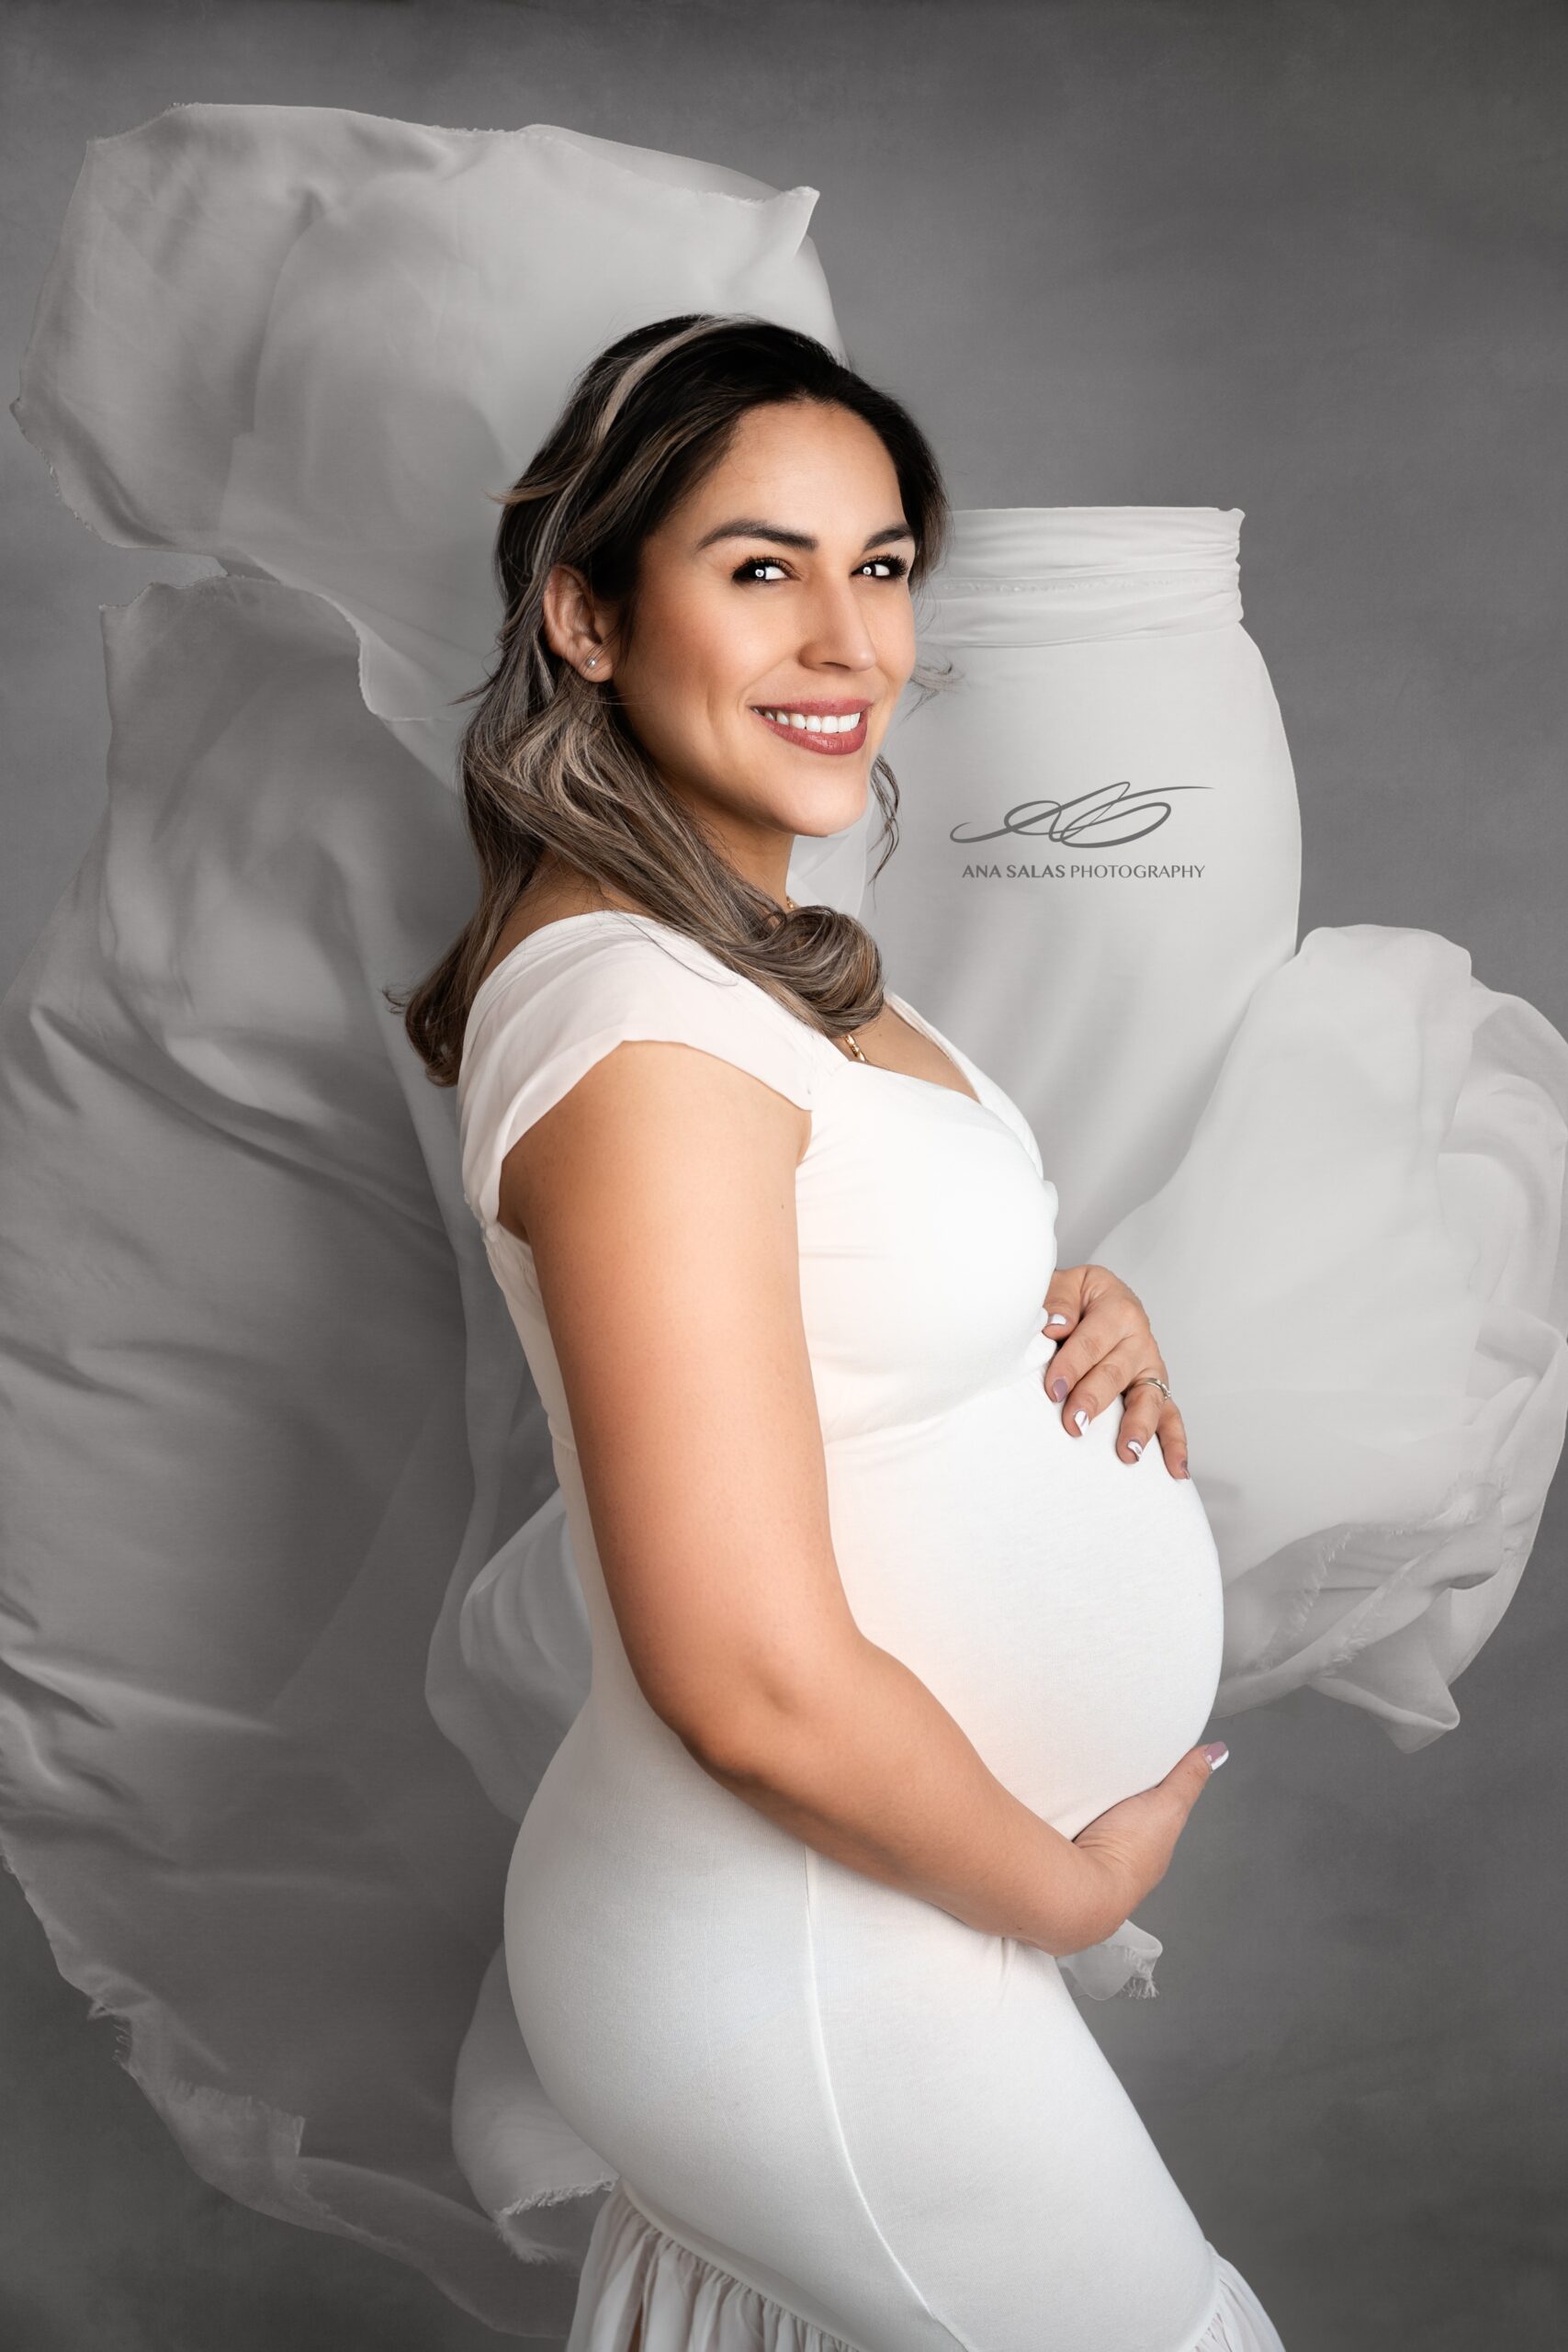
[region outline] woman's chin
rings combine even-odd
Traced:
[[[775,797],[782,828],[799,837],[826,838],[843,831],[857,822],[866,808],[868,797],[867,775],[863,765],[854,775],[834,775],[813,786],[810,783],[792,793],[784,802]]]

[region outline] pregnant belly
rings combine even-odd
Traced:
[[[1173,1477],[1155,1444],[1134,1464],[1115,1454],[1121,1400],[1070,1436],[1035,1369],[937,1418],[830,1443],[827,1451],[834,1546],[852,1611],[866,1636],[898,1657],[931,1686],[1004,1785],[1069,1837],[1113,1803],[1158,1781],[1204,1731],[1222,1668],[1223,1593],[1214,1541],[1194,1482]]]

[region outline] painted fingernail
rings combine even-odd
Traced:
[[[1136,1456],[1141,1456],[1143,1450],[1143,1442],[1134,1439],[1127,1441],[1130,1451]]]
[[[1060,1376],[1048,1384],[1048,1393],[1055,1401],[1060,1402],[1064,1400],[1067,1390],[1067,1383],[1065,1376]]]
[[[1068,1319],[1066,1315],[1059,1313],[1053,1313],[1047,1317],[1047,1324],[1066,1324]]]
[[[1222,1741],[1204,1745],[1203,1752],[1209,1760],[1212,1770],[1218,1770],[1227,1758],[1229,1754],[1228,1746]]]
[[[1080,1408],[1075,1414],[1075,1421],[1080,1432],[1085,1430],[1088,1424],[1089,1417],[1087,1410]]]

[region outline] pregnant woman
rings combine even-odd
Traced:
[[[568,2352],[1278,2352],[1279,2337],[1242,2278],[1209,2243],[1074,2005],[1058,1962],[1110,1936],[1157,1880],[1223,1747],[1196,1747],[1218,1683],[1224,1612],[1215,1549],[1195,1485],[1122,1430],[1155,1427],[1162,1392],[1153,1344],[1122,1374],[1126,1398],[1074,1430],[1046,1393],[1056,1197],[1028,1123],[998,1086],[884,982],[875,943],[852,916],[788,899],[791,849],[897,798],[877,751],[916,662],[911,591],[938,555],[947,507],[928,447],[908,415],[804,334],[761,322],[690,315],[636,331],[597,357],[507,503],[497,551],[507,616],[462,750],[467,807],[485,883],[478,912],[406,1005],[407,1028],[434,1078],[458,1086],[464,1187],[545,1406],[592,1635],[592,1683],[521,1826],[507,1885],[505,1969],[527,2049],[552,2105],[618,2176],[589,2245]]]
[[[110,744],[105,817],[0,1008],[0,1849],[51,1948],[177,2148],[157,2192],[178,2210],[189,2182],[412,2269],[503,2339],[645,2352],[952,2341],[1066,2351],[1273,2343],[1235,2273],[1217,2267],[1065,1992],[1146,1992],[1159,1941],[1123,1915],[1170,1859],[1208,1729],[1303,1689],[1365,1713],[1406,1751],[1452,1732],[1455,1683],[1504,1616],[1532,1548],[1568,1414],[1568,1041],[1435,933],[1359,922],[1295,937],[1296,798],[1272,690],[1242,627],[1234,508],[946,508],[919,436],[852,376],[714,381],[697,337],[536,466],[578,369],[630,328],[703,313],[767,319],[847,355],[809,228],[817,193],[546,124],[478,132],[323,108],[187,104],[89,143],[29,337],[15,417],[60,492],[58,613],[85,526],[181,569],[101,612]],[[1084,862],[1187,872],[1043,875],[1061,805],[1133,792],[1169,822]],[[509,662],[465,752],[485,888],[479,912],[456,753],[496,640],[495,498],[527,475],[503,541]],[[794,450],[791,470],[676,482],[646,405],[661,385],[718,468]],[[44,2230],[17,2231],[6,2286],[83,2337]],[[100,2312],[132,2292],[117,2245],[86,2236],[69,2291]],[[1072,498],[1082,455],[1051,425],[1019,495]],[[866,704],[865,736],[768,725],[802,702]],[[71,739],[43,761],[39,798],[96,799]],[[806,533],[812,547],[693,540],[735,520]],[[312,2282],[364,2332],[363,2271]],[[886,767],[898,775],[898,842],[879,867]],[[81,2151],[114,2211],[113,2135]],[[993,466],[984,406],[966,416],[968,469]],[[408,1031],[409,989],[463,938]],[[39,2064],[38,2127],[53,2146],[59,2094]]]

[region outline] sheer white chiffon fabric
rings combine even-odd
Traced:
[[[424,970],[472,908],[473,869],[452,786],[451,748],[499,616],[488,569],[497,493],[522,469],[582,361],[631,323],[683,310],[752,310],[841,345],[807,227],[816,195],[560,130],[458,132],[326,109],[192,106],[91,147],[40,302],[15,413],[73,512],[113,543],[212,557],[214,576],[103,613],[112,733],[107,810],[85,860],[0,1011],[6,1492],[0,1827],[62,1973],[122,2025],[121,2056],[203,2178],[259,2209],[396,2255],[502,2333],[557,2337],[591,2304],[593,2352],[620,2352],[641,2308],[647,2351],[795,2341],[616,2206],[615,2175],[548,2105],[520,2038],[500,1964],[502,1893],[516,1827],[587,1687],[587,1630],[541,1411],[461,1191],[452,1098],[429,1087],[380,991]],[[865,913],[897,989],[993,1072],[1031,1119],[1062,1199],[1063,1263],[1092,1254],[1140,1290],[1175,1374],[1227,1585],[1222,1715],[1311,1684],[1418,1747],[1459,1721],[1450,1687],[1498,1622],[1529,1556],[1568,1415],[1568,1046],[1532,1006],[1476,981],[1463,949],[1428,933],[1361,925],[1295,937],[1298,842],[1290,763],[1261,661],[1240,628],[1234,513],[1070,509],[961,514],[921,638],[961,673],[895,729],[905,842],[867,895],[865,827],[796,850],[791,892]],[[1200,867],[1197,876],[967,876],[984,825],[1117,786],[1170,816],[1130,846],[1071,825],[1084,862]],[[1082,1992],[1150,1991],[1158,1941],[1134,1924],[1071,1965]],[[1181,957],[1180,1056],[1150,1069]],[[999,863],[1045,865],[1037,832]]]
[[[1369,924],[1313,930],[1296,949],[1301,832],[1290,753],[1265,663],[1241,622],[1237,510],[1064,508],[962,513],[923,632],[923,651],[953,664],[953,687],[900,719],[888,746],[902,790],[900,846],[860,906],[901,989],[989,1069],[1029,1116],[1061,1197],[1062,1262],[1104,1261],[1139,1291],[1178,1382],[1192,1456],[1227,1577],[1224,1714],[1309,1686],[1374,1714],[1400,1748],[1418,1748],[1459,1722],[1450,1686],[1495,1625],[1523,1571],[1562,1444],[1568,1392],[1564,1040],[1532,1005],[1478,982],[1464,949],[1429,932]]]

